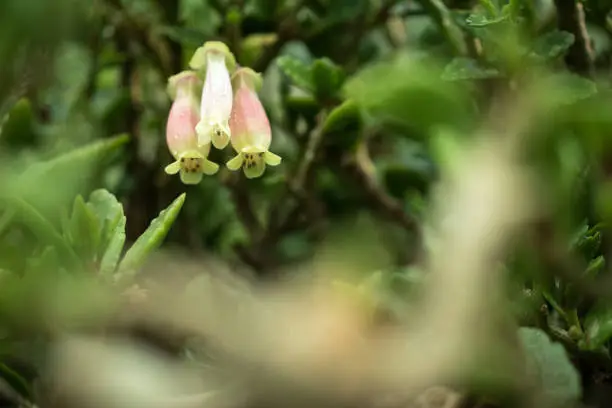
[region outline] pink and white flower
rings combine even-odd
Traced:
[[[267,165],[276,166],[281,163],[281,157],[269,151],[272,136],[270,124],[266,113],[257,93],[261,86],[261,76],[249,68],[239,68],[233,76],[234,89],[233,109],[229,123],[231,131],[231,143],[237,155],[225,164],[229,169],[235,171],[242,167],[246,178],[257,178],[263,174]]]
[[[213,146],[218,149],[224,149],[230,141],[231,131],[228,123],[232,109],[232,90],[230,73],[235,67],[235,58],[226,45],[220,42],[211,41],[206,43],[196,51],[190,63],[191,68],[203,74],[204,78],[204,85],[202,89],[200,112],[200,120],[196,127],[199,145],[206,145],[212,142]]]
[[[203,174],[212,175],[218,171],[219,165],[208,160],[211,143],[199,145],[195,128],[200,118],[198,110],[198,92],[201,86],[201,81],[193,71],[184,71],[168,79],[168,92],[173,101],[169,114],[166,129],[166,139],[168,148],[176,161],[166,166],[165,172],[172,175],[180,173],[181,181],[185,184],[197,184],[201,181]]]

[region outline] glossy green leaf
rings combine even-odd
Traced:
[[[575,36],[571,33],[563,31],[556,30],[547,33],[538,38],[535,43],[533,49],[533,54],[541,58],[548,59],[555,59],[564,55],[573,44],[575,40]]]
[[[121,262],[119,268],[119,278],[124,279],[132,276],[137,273],[137,269],[145,262],[148,255],[159,247],[171,228],[184,203],[186,195],[183,193],[178,197],[165,209],[161,211],[158,217],[153,220],[147,229],[134,243],[127,252]]]
[[[557,343],[553,343],[543,331],[539,329],[524,327],[519,330],[519,337],[524,348],[527,354],[529,366],[539,380],[545,397],[556,406],[577,402],[580,398],[582,393],[580,376],[572,364],[566,351],[562,345]]]
[[[492,67],[486,67],[474,59],[461,57],[453,59],[445,68],[442,77],[443,79],[451,81],[466,80],[472,80],[494,78],[500,77],[501,73],[496,69]]]
[[[115,271],[125,243],[126,235],[125,231],[126,221],[122,205],[117,200],[115,196],[106,190],[100,189],[93,192],[90,196],[88,204],[95,212],[98,218],[102,223],[100,251],[99,271],[102,276],[111,276]]]
[[[285,75],[287,75],[295,85],[305,90],[312,91],[315,89],[311,71],[307,65],[298,59],[287,55],[285,55],[277,58],[276,62],[278,66]]]

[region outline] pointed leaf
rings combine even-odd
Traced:
[[[101,258],[99,267],[99,271],[102,276],[110,276],[115,272],[121,253],[123,249],[126,237],[125,231],[126,221],[122,205],[117,200],[115,196],[107,190],[100,189],[93,192],[90,196],[88,205],[93,209],[102,223],[101,239],[99,251]]]
[[[157,218],[153,220],[145,232],[141,235],[127,252],[120,264],[119,271],[119,278],[123,279],[131,277],[137,273],[137,269],[146,261],[146,257],[153,251],[159,247],[166,236],[179,213],[185,201],[185,193],[183,193],[170,204],[166,209],[162,210]]]
[[[84,146],[46,161],[39,162],[25,170],[22,174],[7,178],[2,174],[3,189],[0,194],[6,196],[16,196],[35,206],[37,210],[45,214],[48,212],[56,214],[58,205],[65,206],[79,193],[83,192],[84,188],[92,175],[100,169],[101,160],[106,158],[129,140],[128,135],[123,135]]]
[[[64,173],[73,172],[78,173],[93,168],[98,160],[115,151],[129,141],[129,135],[121,135],[106,140],[95,142],[56,157],[47,161],[36,164],[26,171],[26,173],[22,176],[26,179],[41,177],[47,177],[51,174],[55,175],[58,172]]]
[[[85,202],[80,194],[74,201],[72,214],[69,225],[69,230],[65,231],[73,247],[83,260],[87,265],[96,260],[97,251],[100,241],[100,237],[102,225],[95,213]]]

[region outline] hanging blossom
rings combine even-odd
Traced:
[[[198,145],[195,127],[199,120],[198,103],[198,92],[201,86],[201,81],[194,71],[185,71],[168,78],[168,92],[173,101],[167,122],[166,133],[167,146],[176,161],[166,166],[165,173],[173,175],[180,172],[181,181],[185,184],[197,184],[201,181],[203,174],[212,175],[218,171],[219,165],[208,160],[208,156],[210,149],[210,143],[205,145]]]
[[[233,108],[229,124],[231,129],[231,145],[238,154],[227,163],[227,167],[231,170],[236,171],[242,167],[246,178],[258,178],[264,173],[266,165],[275,166],[281,164],[281,157],[269,151],[271,140],[271,128],[268,118],[257,93],[261,85],[261,76],[249,68],[240,68],[234,74],[233,81],[235,90],[233,104]]]
[[[235,68],[235,58],[227,46],[220,42],[212,41],[206,43],[196,51],[190,62],[190,68],[204,75],[204,84],[202,91],[200,110],[200,120],[196,127],[199,145],[207,145],[212,142],[213,146],[218,149],[223,149],[228,145],[231,133],[228,121],[232,110],[232,90],[230,74]]]

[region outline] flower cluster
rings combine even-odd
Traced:
[[[191,69],[168,78],[168,92],[173,101],[168,118],[166,132],[167,145],[175,160],[164,169],[167,174],[180,174],[181,181],[186,184],[198,184],[204,175],[214,175],[220,167],[208,159],[211,146],[223,150],[230,142],[237,155],[225,164],[232,172],[242,168],[247,178],[257,178],[263,174],[267,165],[273,166],[280,165],[281,157],[269,151],[271,140],[271,128],[268,118],[257,93],[262,85],[261,75],[249,68],[237,66],[234,56],[225,44],[218,42],[207,42],[195,52],[189,64]]]

